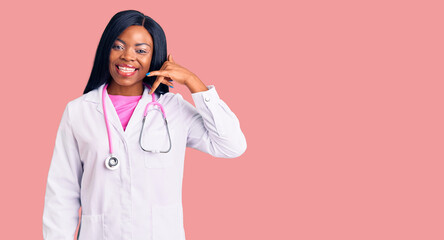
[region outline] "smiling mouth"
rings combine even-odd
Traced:
[[[116,65],[116,69],[119,75],[125,77],[133,76],[138,70],[138,68],[131,68],[123,67]]]
[[[138,68],[134,68],[124,67],[116,65],[116,67],[120,72],[127,73],[131,73],[136,71],[137,69],[138,71]]]

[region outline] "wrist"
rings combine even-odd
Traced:
[[[185,81],[185,84],[191,92],[192,93],[194,93],[203,91],[207,91],[208,89],[204,83],[195,75],[189,78],[189,79]]]

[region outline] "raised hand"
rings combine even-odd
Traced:
[[[153,93],[161,83],[165,84],[172,87],[173,85],[173,81],[183,84],[189,79],[195,76],[194,74],[185,68],[176,63],[175,62],[169,53],[168,60],[164,62],[160,70],[154,71],[147,73],[147,76],[157,76],[157,77],[152,86],[149,94]]]

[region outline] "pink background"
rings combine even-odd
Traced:
[[[187,152],[184,179],[183,199],[186,237],[191,240],[262,239],[404,239],[444,239],[443,148],[444,141],[443,86],[444,41],[442,1],[285,1],[281,0],[267,1],[109,1],[27,1],[11,1],[1,7],[1,124],[1,185],[2,239],[42,239],[42,218],[46,180],[58,126],[66,103],[81,95],[89,77],[100,36],[111,17],[120,10],[136,9],[155,19],[166,32],[168,47],[176,62],[198,75],[207,85],[214,84],[222,98],[239,118],[248,144],[246,153],[237,159],[218,159],[192,149]],[[176,87],[172,92],[180,92],[188,101],[193,101],[187,88]]]

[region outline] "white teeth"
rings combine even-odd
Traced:
[[[134,72],[135,70],[135,68],[129,68],[118,66],[119,70],[123,72],[128,72],[126,73],[130,72]]]

